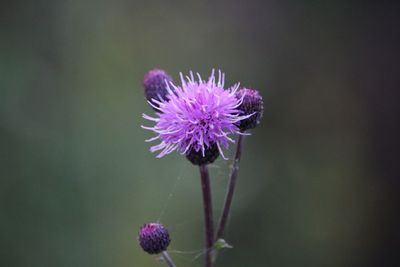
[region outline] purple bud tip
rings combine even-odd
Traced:
[[[156,223],[147,223],[142,226],[139,232],[139,243],[143,250],[150,254],[157,254],[163,251],[165,251],[170,243],[170,239],[168,231],[162,224]]]
[[[257,90],[245,88],[242,88],[236,92],[236,98],[243,101],[238,108],[244,116],[248,115],[252,115],[251,116],[238,122],[237,125],[241,131],[243,131],[254,128],[259,124],[263,115],[263,101],[262,97]]]
[[[155,102],[152,99],[158,100],[162,102],[164,100],[168,93],[167,87],[167,83],[171,82],[172,78],[163,70],[159,69],[154,69],[146,73],[143,80],[144,92],[147,100],[153,102],[151,103],[157,107],[160,106]]]
[[[208,147],[206,147],[204,151],[204,156],[202,150],[197,151],[193,148],[188,152],[186,153],[186,157],[192,164],[197,165],[202,165],[209,164],[215,161],[218,157],[220,153],[219,152],[218,146],[214,143]]]

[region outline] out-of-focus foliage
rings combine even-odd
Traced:
[[[144,99],[141,85],[143,74],[153,67],[165,68],[177,79],[179,71],[195,70],[205,75],[213,68],[225,70],[228,84],[240,81],[245,86],[259,89],[264,98],[265,111],[262,123],[246,141],[239,179],[226,239],[234,248],[220,252],[217,266],[312,266],[395,266],[399,235],[395,202],[398,197],[398,126],[395,122],[398,98],[398,81],[392,79],[398,58],[393,53],[396,49],[398,5],[361,3],[298,1],[129,1],[48,1],[33,1],[5,1],[0,7],[0,135],[1,139],[0,200],[0,265],[13,267],[162,266],[156,259],[141,251],[135,238],[142,223],[159,220],[171,230],[171,254],[178,266],[201,266],[201,257],[195,260],[203,245],[201,197],[198,170],[177,154],[156,160],[144,142],[150,134],[140,128],[142,112],[152,113]],[[230,164],[220,159],[212,167],[215,214],[219,213]]]

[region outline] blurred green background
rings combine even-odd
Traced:
[[[226,240],[235,247],[220,254],[217,266],[364,266],[398,266],[399,231],[398,226],[399,181],[398,152],[400,136],[397,121],[399,92],[396,71],[399,29],[397,19],[400,10],[398,4],[358,3],[335,1],[126,1],[48,1],[2,1],[0,11],[0,124],[1,150],[0,207],[0,265],[5,267],[90,266],[164,266],[157,258],[141,252],[136,239],[138,229],[145,222],[159,220],[169,228],[172,237],[171,254],[178,266],[202,266],[203,226],[200,185],[197,169],[176,153],[157,160],[143,140],[153,135],[139,127],[147,122],[140,117],[142,113],[153,114],[142,95],[142,77],[150,68],[165,68],[177,80],[179,71],[195,70],[205,75],[213,68],[221,68],[226,74],[228,85],[238,81],[245,85],[259,89],[264,98],[265,112],[262,123],[246,141],[233,208]],[[220,211],[230,163],[220,159],[211,167],[216,219]]]

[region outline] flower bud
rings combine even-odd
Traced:
[[[238,108],[242,113],[241,115],[245,116],[250,114],[251,116],[238,122],[237,125],[241,131],[243,131],[254,128],[260,123],[263,113],[263,100],[261,96],[257,90],[244,88],[238,90],[236,94],[237,99],[242,99],[243,97],[243,101]]]
[[[153,101],[151,100],[153,99],[160,100],[158,101],[163,101],[167,95],[168,94],[167,87],[167,83],[171,82],[172,78],[163,70],[159,69],[153,69],[148,72],[144,77],[143,83],[145,96],[148,101],[151,101],[152,104],[158,107],[159,105]]]
[[[168,231],[162,224],[156,223],[147,223],[142,226],[139,232],[139,243],[143,250],[150,254],[157,254],[165,251],[170,243],[170,239]]]
[[[193,148],[189,150],[186,154],[186,157],[192,164],[197,165],[203,165],[213,163],[218,157],[220,153],[219,152],[218,146],[214,143],[208,147],[206,147],[204,153],[204,157],[202,150],[197,151]]]

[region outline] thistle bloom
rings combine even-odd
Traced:
[[[234,143],[233,139],[228,136],[231,134],[242,134],[237,126],[238,122],[253,115],[241,115],[241,111],[237,109],[243,103],[243,97],[238,99],[235,94],[239,87],[239,83],[226,90],[224,88],[224,74],[219,71],[218,80],[217,82],[213,70],[211,75],[207,81],[203,80],[199,74],[197,74],[199,80],[195,80],[192,72],[184,79],[181,72],[181,85],[177,86],[170,82],[167,87],[168,93],[164,101],[153,99],[147,102],[156,110],[156,118],[143,114],[143,118],[152,121],[156,123],[154,127],[148,127],[142,126],[142,128],[150,130],[158,135],[145,141],[148,142],[156,140],[161,140],[160,144],[151,147],[150,152],[162,151],[156,156],[160,158],[176,150],[182,154],[188,155],[189,152],[201,153],[202,157],[206,157],[206,150],[211,149],[216,146],[223,158],[226,159],[223,153],[222,148],[228,149],[230,142]]]
[[[162,224],[156,223],[147,223],[142,226],[139,232],[139,236],[138,237],[139,243],[143,250],[150,254],[157,254],[162,252],[166,250],[170,242],[170,239],[168,231]]]

